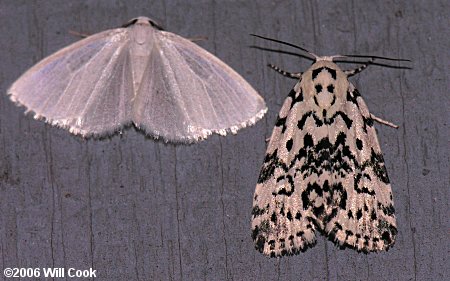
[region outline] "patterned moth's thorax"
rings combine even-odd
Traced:
[[[346,95],[349,85],[346,74],[333,62],[324,60],[320,60],[315,63],[302,75],[302,79],[299,85],[303,94],[304,98],[309,104],[312,110],[318,118],[329,118],[340,109],[345,101]]]

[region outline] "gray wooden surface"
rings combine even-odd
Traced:
[[[0,241],[0,267],[59,267],[97,270],[98,280],[450,280],[449,188],[449,53],[450,1],[261,1],[146,1],[116,0],[112,1],[0,0]],[[364,255],[351,250],[340,250],[321,237],[315,247],[295,257],[268,259],[254,249],[250,234],[250,216],[253,192],[265,150],[265,140],[270,134],[281,104],[295,82],[277,74],[265,66],[270,62],[292,71],[303,71],[311,62],[301,58],[248,48],[253,45],[278,49],[283,47],[251,38],[249,32],[264,35],[299,44],[319,54],[350,53],[380,55],[413,59],[413,70],[402,70],[372,66],[353,80],[374,114],[400,125],[398,130],[378,125],[378,134],[392,182],[399,232],[395,246],[387,253]],[[79,39],[69,34],[69,30],[92,33],[119,26],[139,14],[152,17],[168,30],[186,37],[205,36],[209,39],[198,44],[215,54],[243,75],[265,98],[269,108],[267,116],[254,126],[243,130],[237,136],[213,137],[197,145],[175,146],[152,141],[133,128],[104,141],[86,141],[24,115],[4,94],[11,83],[22,73],[42,58]]]

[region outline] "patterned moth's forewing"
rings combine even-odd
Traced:
[[[386,250],[393,244],[397,231],[391,189],[372,119],[367,107],[356,89],[347,79],[347,75],[332,61],[319,60],[308,69],[290,93],[282,108],[272,134],[256,188],[252,214],[252,233],[257,249],[266,255],[277,256],[296,254],[314,245],[316,241],[315,231],[322,233],[339,246],[352,248],[365,252]]]

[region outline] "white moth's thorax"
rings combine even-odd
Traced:
[[[128,27],[130,34],[130,54],[131,60],[133,64],[132,71],[133,69],[133,83],[135,94],[136,95],[141,83],[144,72],[147,67],[147,64],[151,61],[149,58],[154,47],[155,41],[155,34],[156,30],[149,22],[149,18],[139,17],[134,24]]]
[[[325,59],[321,59],[316,62],[302,75],[302,79],[299,86],[301,87],[303,93],[304,99],[309,101],[313,110],[321,116],[328,117],[336,112],[343,104],[345,102],[347,90],[349,85],[346,74],[333,62]]]

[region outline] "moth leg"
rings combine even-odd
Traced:
[[[371,64],[374,60],[375,59],[370,59],[368,62],[359,67],[354,69],[346,70],[343,72],[349,77],[350,77],[361,72],[365,69],[367,68],[367,66]]]
[[[69,30],[68,33],[75,36],[83,38],[86,38],[90,36],[90,34],[83,33],[71,30]]]
[[[370,114],[370,118],[380,123],[381,124],[383,124],[394,128],[398,128],[399,126],[392,123],[388,121],[382,119],[372,114]]]
[[[284,76],[295,79],[300,79],[302,74],[301,72],[295,73],[288,72],[283,70],[276,66],[271,64],[268,64],[268,66]]]
[[[192,37],[186,38],[189,40],[193,42],[203,41],[207,41],[208,39],[208,37],[206,36],[194,36],[196,37]]]

